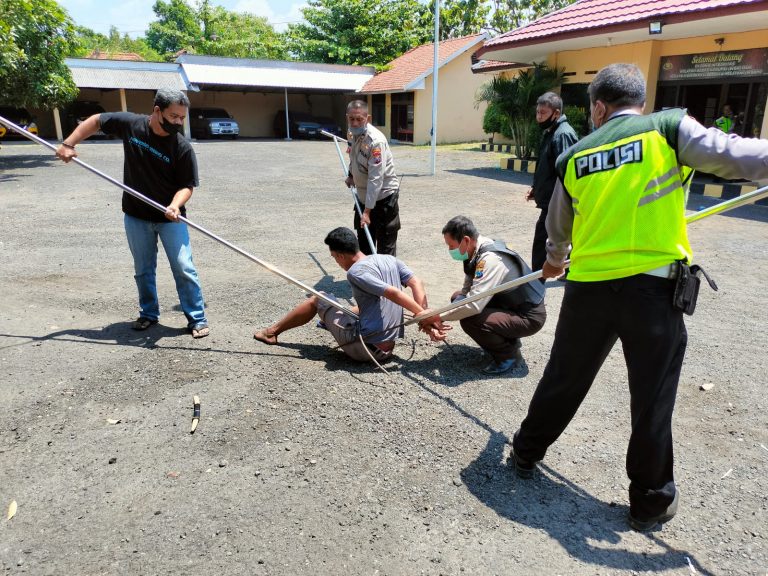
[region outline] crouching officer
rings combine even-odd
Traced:
[[[532,335],[539,331],[545,323],[544,286],[538,282],[530,282],[519,287],[473,302],[442,315],[444,321],[459,320],[462,328],[493,359],[481,372],[491,375],[500,374],[512,370],[520,359],[520,338]],[[521,257],[502,241],[480,236],[472,221],[464,216],[455,216],[442,229],[445,242],[453,259],[463,262],[465,277],[463,288],[453,294],[451,300],[457,301],[489,290],[532,272]]]
[[[350,187],[355,185],[363,213],[362,219],[355,209],[354,224],[361,251],[367,255],[373,254],[363,229],[363,225],[368,225],[377,253],[396,256],[396,243],[400,224],[398,198],[399,194],[399,182],[395,172],[393,156],[385,136],[369,123],[368,106],[363,100],[354,100],[347,105],[347,120],[351,144],[350,151],[349,175],[344,182]]]

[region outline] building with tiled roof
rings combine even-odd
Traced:
[[[742,135],[768,137],[768,118],[764,113],[768,103],[768,0],[580,0],[572,5],[544,16],[533,22],[489,40],[472,56],[479,62],[474,66],[482,72],[487,61],[516,63],[517,68],[542,62],[565,71],[567,81],[561,89],[565,103],[588,106],[586,87],[599,69],[613,62],[633,62],[642,69],[648,81],[646,111],[675,106],[686,107],[692,115],[707,125],[712,125],[726,103],[736,112],[737,130]]]
[[[359,93],[368,95],[373,124],[380,128],[390,138],[403,142],[426,143],[430,141],[432,122],[432,77],[434,58],[434,44],[430,43],[413,48],[391,62],[386,70],[367,81]],[[471,53],[488,38],[488,34],[477,34],[443,41],[438,44],[438,114],[437,139],[439,143],[467,141],[483,139],[482,120],[484,107],[475,108],[475,94],[478,87],[488,79],[472,75]]]

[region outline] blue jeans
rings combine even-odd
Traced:
[[[140,316],[152,320],[158,320],[160,313],[156,284],[157,254],[158,250],[157,241],[159,237],[168,258],[176,285],[181,307],[187,319],[189,328],[199,328],[208,325],[205,317],[203,296],[197,273],[192,258],[189,234],[186,224],[182,222],[153,222],[137,218],[124,214],[124,224],[129,247],[134,260],[135,278],[139,294]]]

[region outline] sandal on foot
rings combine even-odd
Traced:
[[[154,319],[155,320],[144,317],[140,317],[134,321],[132,325],[132,329],[138,331],[143,331],[147,329],[151,326],[158,323],[158,320]]]
[[[210,334],[210,330],[209,326],[205,325],[190,327],[190,332],[193,338],[198,339],[206,337]]]

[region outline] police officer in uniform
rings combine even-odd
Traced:
[[[546,319],[543,284],[532,282],[509,291],[502,292],[468,304],[442,315],[444,321],[459,320],[463,330],[486,352],[491,356],[492,360],[482,371],[491,375],[501,374],[513,369],[520,359],[520,338],[532,335],[540,330]],[[530,268],[517,253],[509,249],[503,242],[480,236],[472,221],[464,216],[455,216],[442,229],[444,240],[453,259],[463,262],[465,277],[463,288],[453,294],[451,300],[456,301],[472,296],[531,273]]]
[[[369,123],[368,106],[363,100],[354,100],[347,105],[348,137],[351,142],[349,172],[345,182],[350,187],[355,185],[363,214],[362,219],[355,208],[354,227],[357,231],[360,247],[364,254],[369,256],[372,252],[362,226],[367,224],[378,254],[396,255],[396,242],[400,224],[398,198],[399,194],[399,182],[395,172],[393,157],[385,136],[377,129]]]
[[[558,179],[547,219],[547,259],[542,272],[548,278],[561,276],[566,255],[572,246],[570,270],[550,358],[530,404],[528,413],[514,437],[512,462],[518,475],[527,478],[572,419],[615,341],[620,338],[628,371],[631,417],[631,431],[625,466],[629,477],[629,524],[634,530],[647,531],[672,518],[678,509],[678,494],[673,473],[672,413],[688,337],[681,310],[672,303],[680,261],[692,259],[685,218],[686,183],[691,167],[727,178],[768,179],[768,141],[742,138],[703,126],[678,108],[642,116],[645,99],[645,80],[640,70],[632,64],[612,64],[601,70],[589,86],[591,118],[596,129],[557,160]]]

